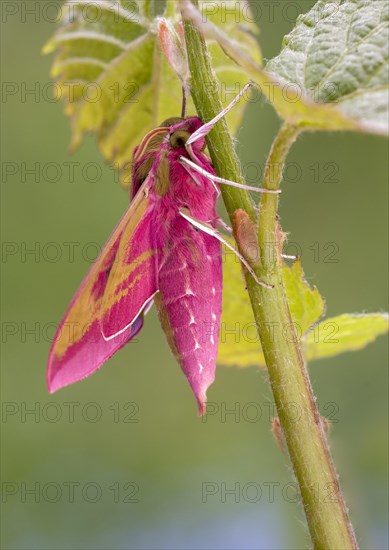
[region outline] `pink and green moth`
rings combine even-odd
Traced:
[[[50,351],[47,375],[49,391],[54,391],[85,378],[94,372],[117,351],[136,336],[143,326],[144,316],[154,302],[157,308],[160,321],[170,347],[178,361],[197,399],[199,415],[205,412],[207,387],[214,381],[222,305],[222,265],[221,242],[233,250],[260,285],[249,263],[218,233],[217,226],[224,226],[216,211],[220,183],[239,186],[239,184],[217,177],[210,160],[204,152],[206,135],[220,118],[235,104],[246,89],[245,87],[231,104],[206,125],[197,117],[169,119],[147,134],[133,153],[132,185],[130,191],[130,205],[108,240],[74,297],[58,329]],[[240,186],[250,190],[266,191],[262,189]]]

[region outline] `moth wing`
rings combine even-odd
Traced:
[[[148,213],[149,201],[144,191],[148,184],[147,179],[106,243],[98,258],[89,271],[69,306],[56,334],[50,350],[47,373],[47,382],[50,393],[85,378],[96,370],[116,352],[139,332],[143,325],[143,316],[140,308],[120,313],[121,318],[126,318],[126,328],[117,337],[107,340],[103,335],[101,328],[101,317],[110,313],[102,306],[111,272],[114,267],[124,239],[127,239],[141,227],[144,236],[143,244],[151,250],[150,233],[150,217]],[[150,284],[145,287],[143,293],[139,290],[143,283],[137,278],[137,298],[146,304],[158,288]],[[157,281],[155,272],[148,277],[148,281]],[[155,270],[155,265],[150,261],[147,268]],[[128,272],[121,277],[123,281]]]
[[[219,337],[222,297],[222,278],[221,245],[214,237],[194,229],[189,222],[178,215],[170,230],[176,237],[173,245],[160,251],[161,258],[159,274],[159,294],[156,303],[161,323],[172,351],[178,360],[198,402],[199,414],[205,413],[206,390],[214,380]]]
[[[158,291],[158,275],[157,256],[155,244],[153,237],[153,212],[150,208],[138,222],[134,219],[125,227],[107,282],[102,302],[101,317],[101,331],[106,342],[115,339],[128,330],[135,320],[143,310],[148,309],[154,296]]]

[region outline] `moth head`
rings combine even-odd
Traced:
[[[170,125],[169,143],[172,149],[180,149],[185,148],[187,142],[190,136],[204,124],[201,121],[198,117],[190,117],[185,119],[169,119],[169,122],[175,120],[175,123]],[[206,146],[203,136],[192,144],[193,149],[196,149],[200,151],[204,150]]]
[[[169,144],[173,149],[177,149],[184,148],[187,141],[191,134],[188,128],[186,123],[186,119],[177,117],[166,119],[159,127],[169,127]]]
[[[184,148],[186,143],[190,136],[190,132],[182,128],[183,129],[178,129],[171,133],[169,137],[170,146],[174,149]]]
[[[201,120],[197,117],[182,118],[174,117],[166,120],[160,124],[160,128],[168,127],[169,131],[168,138],[170,147],[173,149],[178,149],[185,148],[186,143],[189,138],[202,124]],[[202,138],[193,145],[195,149],[203,150],[205,147],[205,140]]]

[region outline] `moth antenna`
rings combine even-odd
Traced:
[[[183,84],[182,89],[182,105],[181,114],[181,118],[185,118],[186,116],[186,98],[187,92],[185,87]]]
[[[274,285],[267,284],[259,279],[250,265],[244,257],[226,240],[223,237],[216,229],[209,225],[192,217],[189,213],[187,209],[181,207],[179,210],[180,215],[195,227],[215,238],[222,243],[234,253],[240,260],[252,276],[257,283],[262,286],[269,289],[273,289]]]
[[[249,88],[254,85],[251,81],[243,87],[243,88],[234,99],[230,102],[228,106],[226,107],[217,115],[210,121],[204,124],[189,137],[187,144],[189,146],[196,141],[202,137],[204,137],[208,134],[218,121],[226,115],[234,106],[240,99],[246,91]]]

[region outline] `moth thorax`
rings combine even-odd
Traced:
[[[173,126],[182,122],[184,122],[185,119],[184,118],[176,117],[171,117],[162,122],[159,126],[162,127],[169,127]]]

